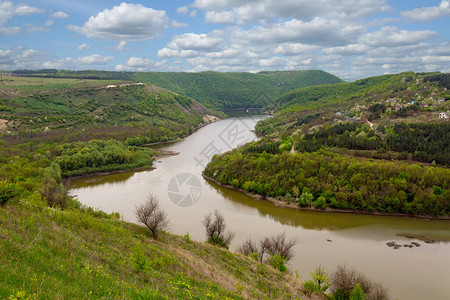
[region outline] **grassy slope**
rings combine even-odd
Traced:
[[[262,107],[287,92],[296,88],[314,85],[336,83],[343,82],[339,78],[323,71],[315,70],[309,71],[290,71],[268,72],[254,74],[252,73],[231,73],[209,72],[193,73],[171,72],[158,72],[136,73],[135,77],[139,80],[150,83],[193,98],[197,100],[205,106],[221,109],[233,108]],[[262,93],[266,96],[261,97]]]
[[[150,85],[128,86],[121,86],[114,88],[105,88],[110,84],[123,84],[121,81],[48,78],[8,77],[0,86],[0,118],[9,121],[6,129],[19,134],[29,134],[41,135],[45,127],[51,130],[44,135],[58,135],[55,131],[65,129],[59,135],[66,136],[78,132],[84,128],[89,128],[90,133],[99,132],[99,136],[84,136],[92,138],[101,138],[109,135],[123,140],[131,135],[148,134],[145,130],[152,127],[155,133],[150,141],[157,141],[171,139],[185,134],[194,128],[204,123],[203,116],[207,114],[220,115],[219,113],[209,110],[194,100],[167,91]],[[83,138],[79,136],[71,140]]]
[[[170,299],[255,298],[276,297],[288,299],[300,296],[300,283],[289,275],[281,273],[263,265],[259,265],[250,259],[210,245],[197,242],[187,242],[184,238],[164,233],[158,241],[153,240],[149,231],[142,227],[117,220],[99,218],[77,209],[63,211],[47,207],[38,201],[31,201],[0,206],[0,262],[2,266],[0,270],[0,298],[6,298],[11,295],[41,299],[97,298],[154,299],[166,298]]]

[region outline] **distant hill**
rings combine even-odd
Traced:
[[[5,133],[4,139],[8,140],[26,136],[31,137],[70,141],[77,140],[87,140],[95,138],[114,138],[138,145],[151,142],[167,141],[189,133],[197,127],[210,121],[223,114],[207,108],[191,98],[173,93],[158,87],[142,83],[132,83],[114,80],[97,80],[54,78],[8,77],[0,84],[0,115],[1,125],[0,132]]]
[[[326,72],[318,70],[313,70],[309,71],[285,71],[253,73],[230,73],[210,72],[192,73],[170,72],[156,72],[136,73],[135,76],[140,81],[147,82],[164,88],[180,94],[183,94],[195,99],[206,106],[218,109],[227,109],[255,107],[261,107],[269,103],[285,93],[297,88],[323,84],[330,84],[344,82],[339,78]]]
[[[259,108],[273,101],[282,95],[294,89],[315,85],[339,83],[344,82],[339,78],[326,72],[318,70],[298,71],[279,71],[254,73],[222,72],[202,72],[198,73],[188,72],[117,72],[92,70],[82,71],[73,71],[47,69],[43,70],[19,70],[12,72],[17,76],[59,78],[71,78],[134,81],[148,83],[194,99],[208,107],[216,109]]]

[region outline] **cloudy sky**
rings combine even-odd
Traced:
[[[80,70],[93,69],[128,71],[238,71],[255,72],[265,70],[294,70],[323,69],[349,81],[369,76],[404,71],[436,71],[450,72],[450,0],[313,0],[163,0],[128,2],[98,0],[94,1],[32,0],[6,1],[0,0],[0,70],[51,68]]]

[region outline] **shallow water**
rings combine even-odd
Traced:
[[[71,194],[76,195],[83,204],[109,212],[118,211],[125,220],[133,222],[135,205],[144,201],[150,193],[157,196],[171,219],[171,232],[178,234],[189,233],[194,240],[205,240],[201,219],[216,208],[223,213],[230,229],[236,233],[230,250],[235,248],[249,237],[256,240],[269,235],[285,232],[288,236],[297,240],[294,260],[288,264],[291,271],[297,270],[304,280],[319,263],[330,272],[343,263],[364,273],[373,280],[382,282],[389,290],[392,298],[407,299],[450,299],[450,221],[425,220],[412,218],[304,211],[277,207],[268,201],[256,200],[236,191],[230,190],[208,182],[201,177],[203,167],[214,153],[227,151],[245,142],[256,139],[252,130],[257,121],[266,116],[244,116],[231,118],[206,126],[179,142],[159,146],[165,149],[180,152],[179,155],[158,160],[154,164],[156,169],[152,171],[131,172],[86,178],[71,183]],[[393,249],[385,245],[388,240],[403,244],[415,241],[420,243],[421,247]],[[425,236],[438,242],[428,245],[422,241],[396,236],[403,233]]]

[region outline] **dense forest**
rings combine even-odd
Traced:
[[[262,144],[250,145],[245,147],[214,158],[204,171],[205,175],[222,183],[257,194],[283,199],[290,202],[297,202],[299,206],[312,206],[322,209],[328,207],[341,209],[362,210],[371,212],[419,214],[437,216],[448,215],[450,211],[450,187],[448,179],[450,175],[450,170],[436,167],[426,167],[414,164],[390,162],[383,160],[368,161],[364,159],[341,156],[324,150],[308,153],[290,153],[286,151],[277,154],[273,143],[258,142]]]

